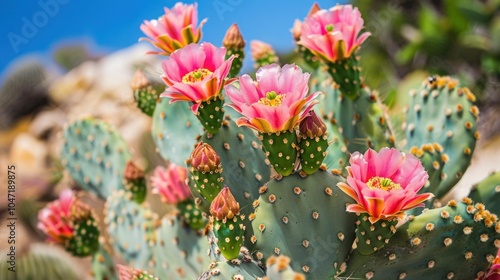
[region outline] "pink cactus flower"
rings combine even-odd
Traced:
[[[197,4],[184,4],[179,2],[171,9],[165,8],[165,14],[163,15],[157,20],[144,21],[140,28],[149,38],[142,38],[139,40],[144,40],[149,42],[162,51],[156,52],[150,52],[148,53],[156,54],[169,55],[176,50],[184,47],[192,43],[198,43],[202,36],[201,29],[207,19],[202,20],[198,27],[196,25],[198,21],[197,8]]]
[[[274,61],[272,62],[277,62],[277,57],[275,52],[273,48],[270,44],[257,40],[252,40],[250,43],[251,54],[254,60],[260,60],[268,58],[268,57],[272,57]]]
[[[422,202],[434,196],[430,193],[417,194],[427,181],[428,175],[421,163],[416,157],[410,154],[406,155],[393,148],[382,148],[378,153],[370,148],[364,155],[358,152],[352,154],[350,160],[350,165],[347,169],[349,174],[347,178],[347,183],[339,183],[338,186],[341,190],[354,199],[356,203],[347,206],[347,212],[364,213],[368,213],[370,222],[374,223],[381,219],[387,220],[391,220],[395,218],[402,219],[406,210],[424,206]]]
[[[338,5],[328,10],[320,10],[309,15],[305,20],[301,27],[300,41],[298,43],[309,49],[315,55],[327,61],[334,62],[350,57],[370,35],[369,31],[360,34],[364,22],[358,9],[354,8],[350,5]]]
[[[190,101],[194,103],[191,109],[196,115],[201,102],[209,100],[220,94],[225,84],[230,84],[233,80],[225,80],[229,73],[234,56],[232,56],[225,61],[226,50],[223,48],[218,48],[208,42],[202,44],[191,44],[173,53],[162,65],[164,72],[162,79],[166,83],[167,87],[166,91],[160,96],[172,98],[170,103],[181,101]]]
[[[152,192],[161,195],[163,201],[167,203],[171,203],[175,204],[183,201],[191,197],[191,193],[187,184],[187,169],[183,167],[170,163],[167,169],[163,167],[159,166],[154,170],[154,175],[151,179],[153,188]]]
[[[39,211],[37,228],[44,232],[49,237],[48,241],[56,243],[62,243],[73,236],[73,229],[71,223],[71,219],[72,209],[76,200],[72,191],[67,189],[60,193],[59,199],[52,202],[48,203],[46,207]]]
[[[302,72],[302,69],[295,65],[286,65],[282,68],[276,64],[271,64],[258,69],[256,76],[257,81],[255,83],[249,75],[244,75],[239,78],[239,88],[235,86],[231,85],[225,87],[226,93],[232,102],[230,106],[243,115],[237,122],[239,126],[247,126],[260,132],[271,133],[282,131],[290,130],[296,126],[302,119],[306,117],[309,111],[318,101],[313,99],[321,92],[318,92],[308,95],[309,88],[308,83],[310,74]]]

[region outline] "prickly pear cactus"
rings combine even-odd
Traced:
[[[486,178],[479,183],[473,186],[469,196],[473,201],[479,202],[485,204],[488,209],[493,213],[500,215],[500,172],[496,172],[491,174]]]
[[[47,71],[44,66],[39,60],[28,59],[17,63],[11,68],[8,75],[4,78],[0,87],[0,129],[7,129],[22,117],[33,113],[49,103],[47,76]]]
[[[331,125],[331,131],[336,131],[340,130],[347,145],[349,151],[356,151],[363,152],[370,148],[379,149],[382,147],[393,147],[395,140],[384,109],[376,93],[365,86],[360,89],[360,96],[353,100],[344,97],[338,87],[328,75],[325,70],[320,68],[312,75],[311,82],[311,91],[320,91],[324,93],[316,110],[326,123]]]
[[[119,190],[124,188],[124,183],[123,176],[126,165],[131,156],[127,146],[125,142],[115,129],[106,122],[92,118],[84,118],[75,121],[65,128],[63,133],[64,141],[61,152],[61,157],[64,168],[68,171],[72,178],[76,180],[81,187],[105,200],[114,190]]]
[[[116,272],[115,265],[113,261],[112,257],[104,247],[102,244],[101,244],[97,253],[92,256],[91,267],[91,275],[93,279],[100,280],[119,280],[118,276]]]
[[[493,259],[500,246],[500,224],[495,216],[485,209],[483,204],[474,204],[471,199],[465,198],[463,202],[450,201],[447,206],[431,210],[413,218],[398,229],[396,233],[385,247],[374,254],[369,256],[364,256],[356,252],[351,255],[347,263],[347,270],[340,276],[367,279],[475,279],[478,273],[484,270]]]
[[[61,253],[61,252],[52,250],[51,246],[38,244],[31,246],[30,251],[17,257],[15,267],[15,273],[7,269],[12,266],[8,263],[6,258],[2,256],[0,264],[0,278],[5,280],[28,279],[39,279],[74,280],[81,279],[80,271],[75,268],[75,264],[68,259],[67,255]]]
[[[188,104],[181,102],[170,104],[168,99],[162,99],[162,101],[157,105],[153,115],[152,134],[153,138],[162,157],[178,165],[185,166],[185,162],[188,158],[196,142],[196,136],[202,133],[202,126],[195,116],[189,108]]]
[[[442,155],[445,162],[442,172],[442,179],[438,186],[432,186],[437,199],[442,198],[461,178],[470,163],[479,134],[476,130],[476,122],[479,112],[478,108],[474,105],[475,97],[469,89],[460,87],[458,81],[448,77],[431,76],[423,82],[421,88],[410,92],[410,101],[407,109],[405,126],[408,150],[419,148],[425,144],[432,144],[436,143],[442,147]]]
[[[218,154],[223,167],[222,176],[224,179],[223,184],[229,186],[232,193],[240,205],[241,212],[246,218],[242,221],[247,229],[245,232],[245,243],[249,248],[252,244],[247,242],[252,235],[250,223],[248,217],[253,211],[251,204],[259,197],[259,188],[265,184],[270,178],[270,168],[266,163],[266,159],[261,147],[262,144],[251,130],[245,127],[239,127],[229,119],[224,121],[222,127],[216,135],[212,135],[206,133],[201,137],[200,141],[210,144]]]
[[[250,279],[259,279],[265,275],[264,271],[254,262],[250,261],[245,261],[237,260],[232,262],[217,262],[210,265],[210,270],[206,271],[197,279],[200,280],[206,280],[210,279],[219,280]]]
[[[120,254],[126,261],[134,267],[145,269],[147,268],[152,256],[152,250],[155,244],[156,238],[155,232],[156,222],[155,214],[148,208],[147,204],[138,205],[131,200],[131,195],[123,190],[112,192],[112,194],[107,198],[105,209],[105,221],[112,245],[116,253]]]
[[[274,179],[261,188],[262,193],[259,199],[254,202],[255,214],[250,217],[255,235],[250,240],[255,243],[256,256],[259,260],[283,254],[291,258],[291,267],[296,271],[303,272],[310,279],[326,279],[333,276],[349,253],[354,239],[356,215],[345,213],[345,205],[352,200],[339,190],[336,184],[343,181],[342,177],[320,170],[315,173],[305,177],[295,174],[278,180]],[[334,213],[343,213],[338,216]]]
[[[151,268],[155,275],[161,279],[195,279],[207,268],[211,261],[208,255],[209,246],[206,238],[199,232],[194,231],[188,227],[182,224],[181,220],[174,215],[168,215],[162,218],[160,227],[156,231],[157,240],[152,252],[154,256]]]

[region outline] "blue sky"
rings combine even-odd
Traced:
[[[142,35],[139,27],[143,20],[156,18],[163,13],[163,7],[172,7],[177,1],[168,0],[164,1],[95,1],[61,0],[34,0],[30,1],[4,0],[0,14],[2,22],[0,26],[0,73],[4,73],[8,64],[25,54],[34,54],[49,61],[53,50],[63,42],[80,42],[86,44],[94,53],[108,53],[135,44]],[[234,22],[238,24],[246,40],[258,39],[272,44],[279,52],[293,49],[293,41],[289,31],[295,18],[303,19],[314,1],[304,0],[285,1],[281,0],[199,0],[199,19],[208,18],[208,23],[203,27],[204,35],[203,40],[219,45],[228,27]],[[330,7],[339,2],[330,0],[317,0],[322,7]],[[183,1],[190,4],[195,1]]]

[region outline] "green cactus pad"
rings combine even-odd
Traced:
[[[255,236],[250,240],[255,243],[256,257],[260,260],[276,255],[284,254],[292,259],[291,267],[296,271],[304,272],[308,279],[326,279],[335,274],[350,251],[354,240],[356,215],[346,212],[346,203],[354,202],[337,187],[337,183],[342,182],[342,177],[334,175],[329,172],[319,170],[313,174],[302,178],[298,173],[278,180],[273,180],[266,184],[265,189],[258,200],[253,204],[256,208],[255,215],[251,217]]]
[[[157,105],[161,100],[159,96],[165,89],[165,85],[162,83],[154,83],[149,85],[144,88],[134,90],[133,93],[134,99],[138,108],[144,113],[149,116],[153,116],[154,111]]]
[[[132,200],[139,204],[141,204],[145,200],[147,192],[147,188],[145,178],[141,178],[137,180],[125,180],[124,185],[125,183],[125,190],[131,193],[132,195]]]
[[[92,255],[91,266],[92,270],[90,275],[96,280],[117,280],[119,279],[116,271],[112,256],[108,252],[101,244],[98,251]]]
[[[300,160],[303,171],[307,174],[312,174],[317,171],[322,164],[324,159],[328,153],[328,136],[326,132],[322,137],[309,138],[307,137],[302,137],[299,144],[300,150]]]
[[[259,137],[264,147],[265,153],[270,162],[274,169],[277,173],[283,176],[288,176],[294,172],[294,168],[298,153],[297,136],[295,131],[281,131],[283,132],[271,133],[260,133]]]
[[[167,215],[161,219],[161,226],[156,230],[157,242],[153,249],[153,262],[151,262],[151,269],[159,279],[196,279],[203,271],[207,269],[210,263],[210,259],[207,253],[209,249],[209,245],[206,237],[202,236],[197,232],[189,228],[184,226],[180,219],[175,215]]]
[[[220,95],[211,100],[206,101],[201,103],[198,109],[196,116],[201,123],[205,130],[212,134],[216,134],[221,126],[224,116],[224,111],[223,107],[224,102],[221,94]]]
[[[287,257],[282,255],[281,256],[270,259],[267,260],[266,280],[291,280],[289,279],[298,280],[306,280],[305,276],[301,273],[295,272],[289,265],[291,260]]]
[[[65,128],[63,133],[64,141],[61,152],[62,163],[73,179],[75,179],[81,187],[105,200],[113,190],[124,189],[123,178],[126,163],[132,158],[125,142],[115,129],[106,122],[92,118],[84,118],[74,122]]]
[[[353,55],[348,58],[334,62],[328,62],[327,64],[328,72],[339,87],[340,90],[344,96],[351,100],[355,100],[361,96],[360,89],[361,87],[360,70],[358,58]]]
[[[218,247],[221,251],[221,254],[228,260],[237,259],[243,242],[242,238],[244,233],[244,226],[240,217],[235,216],[231,219],[225,219],[221,221],[215,220],[213,227],[214,234],[217,239],[217,243]]]
[[[408,151],[427,143],[438,143],[443,149],[442,154],[450,164],[445,164],[442,171],[443,178],[440,184],[435,189],[434,193],[437,199],[441,198],[460,180],[470,163],[478,135],[476,131],[476,121],[479,111],[473,104],[475,97],[467,88],[459,88],[458,81],[445,77],[429,77],[418,91],[410,91],[410,101],[406,115],[406,123],[405,127]]]
[[[347,152],[347,147],[338,126],[331,124],[327,124],[328,142],[327,154],[323,162],[328,170],[333,169],[340,173],[345,170],[345,168],[348,162],[349,156]]]
[[[320,66],[320,62],[318,58],[308,49],[305,47],[301,45],[297,45],[297,51],[299,55],[312,69],[316,69]]]
[[[98,251],[99,247],[99,231],[97,223],[93,217],[87,217],[89,218],[73,221],[74,236],[65,242],[64,246],[66,250],[76,256],[82,257],[91,255]]]
[[[221,190],[223,184],[223,180],[221,175],[222,171],[217,170],[213,172],[202,172],[193,170],[193,168],[189,168],[191,181],[190,188],[192,193],[199,193],[201,198],[207,201],[209,205]],[[208,212],[208,210],[204,212]]]
[[[177,204],[177,208],[179,209],[182,220],[193,230],[198,230],[204,228],[208,220],[204,218],[202,211],[197,208],[193,200],[189,199],[184,201]]]
[[[7,269],[12,266],[8,262],[7,256],[2,253],[0,260],[0,279],[5,280],[20,280],[39,279],[62,280],[77,280],[82,279],[81,271],[77,270],[74,262],[70,261],[68,255],[54,249],[53,246],[42,244],[34,244],[30,246],[30,251],[20,255],[16,255],[15,268],[15,273]]]
[[[247,279],[261,279],[265,274],[263,270],[254,262],[239,261],[233,262],[218,262],[214,263],[210,266],[210,270],[206,271],[197,279],[200,280],[224,280]]]
[[[122,256],[130,265],[141,269],[145,269],[151,259],[152,251],[155,241],[155,231],[156,219],[153,213],[146,204],[139,205],[131,200],[131,194],[121,190],[113,193],[108,197],[105,207],[105,221],[112,245],[116,252]]]
[[[393,221],[380,220],[373,224],[368,220],[369,214],[360,214],[358,218],[356,233],[356,240],[357,250],[360,254],[364,255],[368,255],[372,254],[383,247],[390,239],[396,231],[397,219],[391,220]]]
[[[447,159],[441,154],[442,147],[438,144],[425,144],[418,148],[414,147],[410,152],[417,157],[418,157],[429,176],[428,180],[424,186],[418,193],[438,193],[440,185],[441,185],[443,169],[446,163],[445,160]],[[424,202],[426,208],[433,208],[436,197],[433,197],[428,200]],[[410,212],[416,215],[417,213],[419,214],[425,208],[415,208]]]
[[[357,151],[364,153],[369,147],[378,150],[383,147],[393,147],[395,140],[383,106],[375,92],[370,91],[367,87],[362,87],[359,92],[360,96],[354,101],[344,97],[330,76],[329,78],[324,68],[320,68],[311,76],[311,92],[320,91],[324,93],[319,100],[320,102],[315,110],[323,119],[326,125],[331,127],[329,133],[335,132],[336,133],[341,132],[349,152]]]
[[[354,250],[347,263],[347,270],[341,276],[365,279],[475,279],[478,272],[485,270],[493,259],[500,246],[500,224],[494,222],[495,218],[484,209],[484,205],[473,205],[471,199],[464,199],[465,203],[458,203],[452,200],[447,206],[427,211],[398,228],[396,233],[384,247],[376,253],[365,257]]]
[[[485,204],[488,209],[492,212],[500,216],[500,172],[497,172],[490,175],[478,184],[474,185],[469,195],[469,196],[473,201],[478,202]]]
[[[244,53],[244,48],[227,48],[225,60],[229,59],[233,54],[235,57],[233,60],[229,74],[230,77],[237,77],[242,67],[245,56]]]
[[[200,140],[212,146],[220,158],[223,170],[222,175],[225,185],[229,186],[231,192],[240,206],[240,213],[247,217],[242,221],[246,228],[245,233],[245,241],[244,246],[250,249],[253,245],[249,240],[253,233],[251,225],[248,216],[253,213],[252,202],[256,200],[259,196],[259,188],[269,181],[270,177],[270,167],[266,163],[266,159],[262,148],[262,144],[255,135],[252,130],[246,127],[239,127],[232,121],[226,118],[222,127],[216,135],[205,133]],[[202,210],[208,212],[209,204],[205,202],[205,206]]]
[[[162,157],[180,166],[186,166],[186,161],[189,157],[194,145],[196,144],[196,136],[202,133],[202,126],[190,109],[188,102],[177,102],[169,105],[169,98],[164,98],[157,106],[153,115],[152,134],[154,141]]]

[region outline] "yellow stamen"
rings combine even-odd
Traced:
[[[259,104],[263,104],[268,106],[277,107],[281,105],[282,103],[282,101],[285,96],[285,94],[278,94],[274,91],[273,91],[266,93],[266,97],[261,98],[258,102]]]
[[[394,183],[391,179],[377,176],[372,178],[367,182],[367,186],[371,189],[379,189],[387,191],[402,189],[400,185],[401,184]]]
[[[194,70],[183,76],[185,77],[182,78],[182,82],[186,84],[189,84],[202,81],[204,78],[214,73],[209,70],[204,68],[199,68],[201,69]]]

